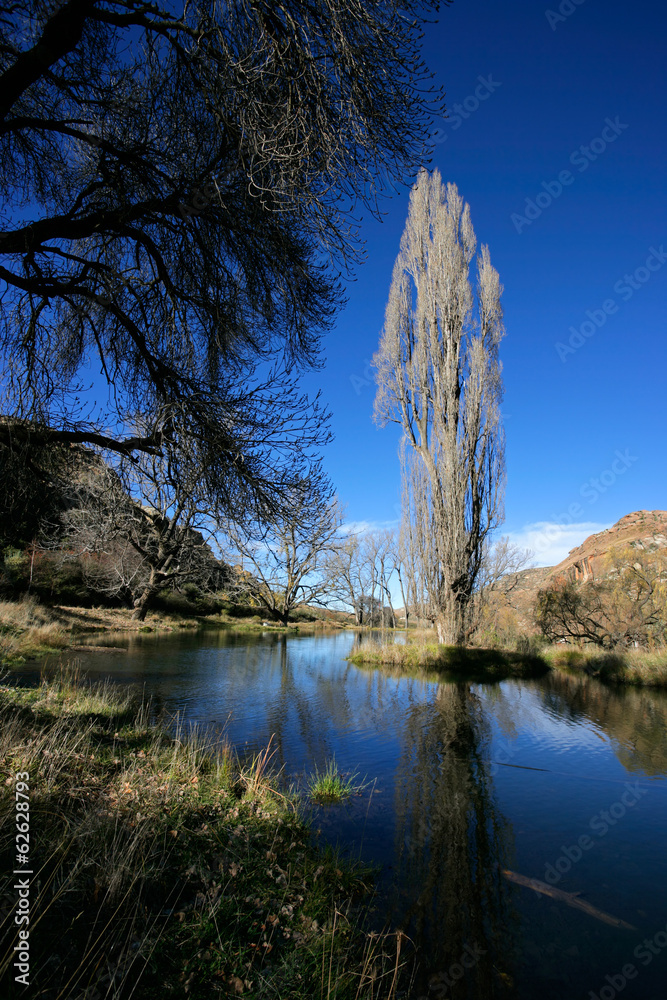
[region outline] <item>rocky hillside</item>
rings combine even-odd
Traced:
[[[558,580],[582,582],[592,579],[601,579],[604,575],[604,558],[611,548],[630,546],[650,549],[667,547],[667,511],[650,511],[642,510],[626,515],[610,528],[590,536],[580,545],[570,551],[567,557],[556,566],[527,569],[508,579],[508,585],[505,591],[505,599],[516,615],[519,627],[528,631],[532,629],[533,608],[539,590]]]
[[[548,571],[547,581],[551,582],[557,578],[580,582],[601,577],[603,559],[612,547],[622,547],[630,545],[636,548],[650,549],[667,547],[667,511],[651,511],[641,510],[624,516],[613,526],[599,533],[590,536],[579,546],[573,549],[563,561]]]

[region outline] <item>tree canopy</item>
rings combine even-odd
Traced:
[[[354,212],[361,204],[375,212],[378,188],[402,181],[418,168],[435,99],[418,48],[420,22],[436,2],[339,3],[335,0],[248,0],[165,3],[128,0],[17,0],[0,15],[0,341],[4,372],[0,442],[75,442],[123,455],[160,450],[198,450],[213,491],[224,483],[223,507],[233,499],[276,509],[326,437],[326,414],[296,390],[298,368],[318,364],[320,340],[342,299],[341,273],[361,257]]]

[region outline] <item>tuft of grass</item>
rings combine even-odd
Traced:
[[[0,915],[0,977],[5,981],[8,1000],[23,994],[10,973],[19,928],[14,924],[14,790],[11,776],[22,770],[30,774],[31,982],[33,993],[59,1000],[99,997],[140,1000],[172,995],[204,1000],[214,993],[299,1000],[356,1000],[394,998],[409,970],[402,936],[368,934],[359,922],[360,902],[371,887],[369,870],[314,847],[310,831],[270,773],[271,744],[248,765],[242,765],[227,743],[177,720],[171,728],[151,723],[151,709],[125,690],[85,683],[73,667],[33,688],[15,688],[5,678],[0,685],[0,760],[7,779],[0,786],[0,898],[7,902]]]
[[[308,783],[308,789],[311,796],[316,802],[325,803],[339,802],[361,791],[364,785],[355,783],[356,774],[346,777],[339,770],[334,757],[326,762],[324,770],[320,773],[316,764],[314,773],[310,777]]]

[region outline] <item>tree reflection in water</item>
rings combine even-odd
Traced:
[[[510,826],[496,808],[488,759],[489,729],[480,698],[466,684],[439,684],[434,701],[412,705],[406,722],[403,754],[396,773],[396,891],[388,922],[402,925],[416,947],[419,963],[418,989],[432,997],[482,999],[511,996],[512,914],[509,888],[500,871],[508,865]]]
[[[546,706],[560,716],[586,724],[590,722],[605,732],[611,741],[619,761],[630,773],[644,773],[651,776],[663,776],[667,771],[667,692],[660,690],[605,685],[595,679],[580,675],[573,676],[553,671],[535,688]]]

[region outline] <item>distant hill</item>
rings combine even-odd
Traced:
[[[612,547],[623,546],[632,546],[638,549],[667,548],[667,511],[653,511],[641,510],[626,515],[611,527],[588,537],[583,543],[570,551],[567,557],[556,566],[527,569],[509,578],[514,584],[508,596],[510,604],[519,616],[522,627],[530,628],[532,623],[532,611],[539,590],[557,581],[566,580],[583,583],[592,579],[602,579],[604,575],[604,558]]]
[[[639,549],[651,549],[667,547],[667,511],[651,511],[641,510],[626,515],[611,527],[589,537],[579,546],[571,550],[567,557],[550,570],[548,577],[549,583],[557,579],[567,579],[578,583],[600,578],[604,557],[612,547],[629,545]]]

